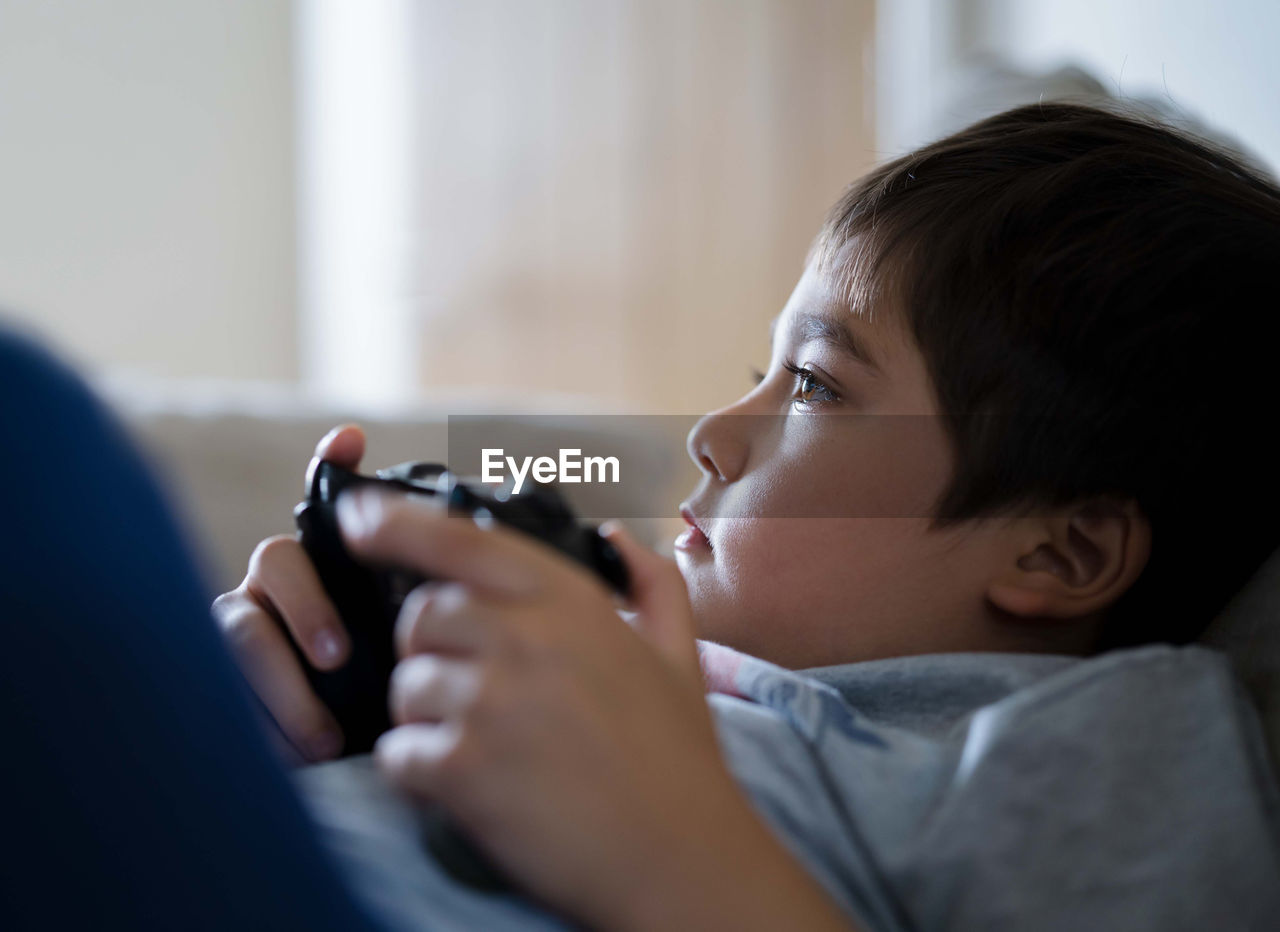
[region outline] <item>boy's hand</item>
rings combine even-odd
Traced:
[[[337,612],[322,585],[307,554],[294,536],[280,535],[261,541],[251,556],[246,577],[239,587],[216,598],[211,609],[250,683],[295,749],[311,762],[337,757],[344,739],[336,721],[310,687],[302,666],[287,641],[292,638],[315,667],[329,671],[344,664],[351,646]],[[364,454],[365,438],[359,426],[349,425],[334,429],[319,442],[315,455],[354,471]]]
[[[673,562],[643,548],[617,527],[608,534],[630,568],[635,628],[620,620],[612,595],[593,574],[535,541],[503,526],[482,528],[466,516],[449,515],[431,503],[383,496],[372,490],[345,494],[338,502],[339,521],[351,552],[411,567],[442,581],[425,584],[406,599],[395,633],[401,660],[392,678],[391,711],[398,726],[379,739],[374,753],[384,773],[404,790],[442,803],[484,850],[530,890],[593,925],[612,925],[624,914],[657,916],[674,905],[675,886],[702,883],[724,867],[723,846],[763,833],[721,760],[699,670],[692,615],[683,579]]]

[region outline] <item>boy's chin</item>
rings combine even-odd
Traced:
[[[740,632],[724,610],[715,611],[713,606],[702,604],[697,600],[691,599],[693,610],[695,638],[711,642],[740,651],[746,651]]]
[[[714,614],[706,603],[706,599],[697,596],[693,587],[689,587],[689,595],[694,624],[694,632],[697,639],[718,641],[716,626],[714,622]]]

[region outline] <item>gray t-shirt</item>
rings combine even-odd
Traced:
[[[1222,656],[1205,648],[1144,647],[1084,660],[1048,655],[954,654],[900,658],[794,672],[707,643],[702,646],[710,703],[726,762],[763,817],[849,916],[867,930],[958,929],[1272,929],[1280,927],[1280,800],[1252,709]],[[370,908],[395,929],[564,929],[569,924],[516,895],[486,896],[452,882],[424,849],[413,808],[384,787],[365,757],[302,770],[298,779],[330,845]]]

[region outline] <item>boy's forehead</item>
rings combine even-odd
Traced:
[[[834,286],[829,276],[816,270],[811,263],[806,269],[785,307],[770,323],[770,346],[775,346],[780,338],[794,344],[815,341],[825,343],[872,369],[878,369],[878,346],[886,336],[878,332],[883,329],[866,310],[851,307],[840,290]]]

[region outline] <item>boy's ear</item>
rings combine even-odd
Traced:
[[[1014,522],[1012,559],[989,583],[986,597],[1003,612],[1025,619],[1046,618],[1066,620],[1094,615],[1115,602],[1137,579],[1150,557],[1150,523],[1134,502],[1096,499]]]

